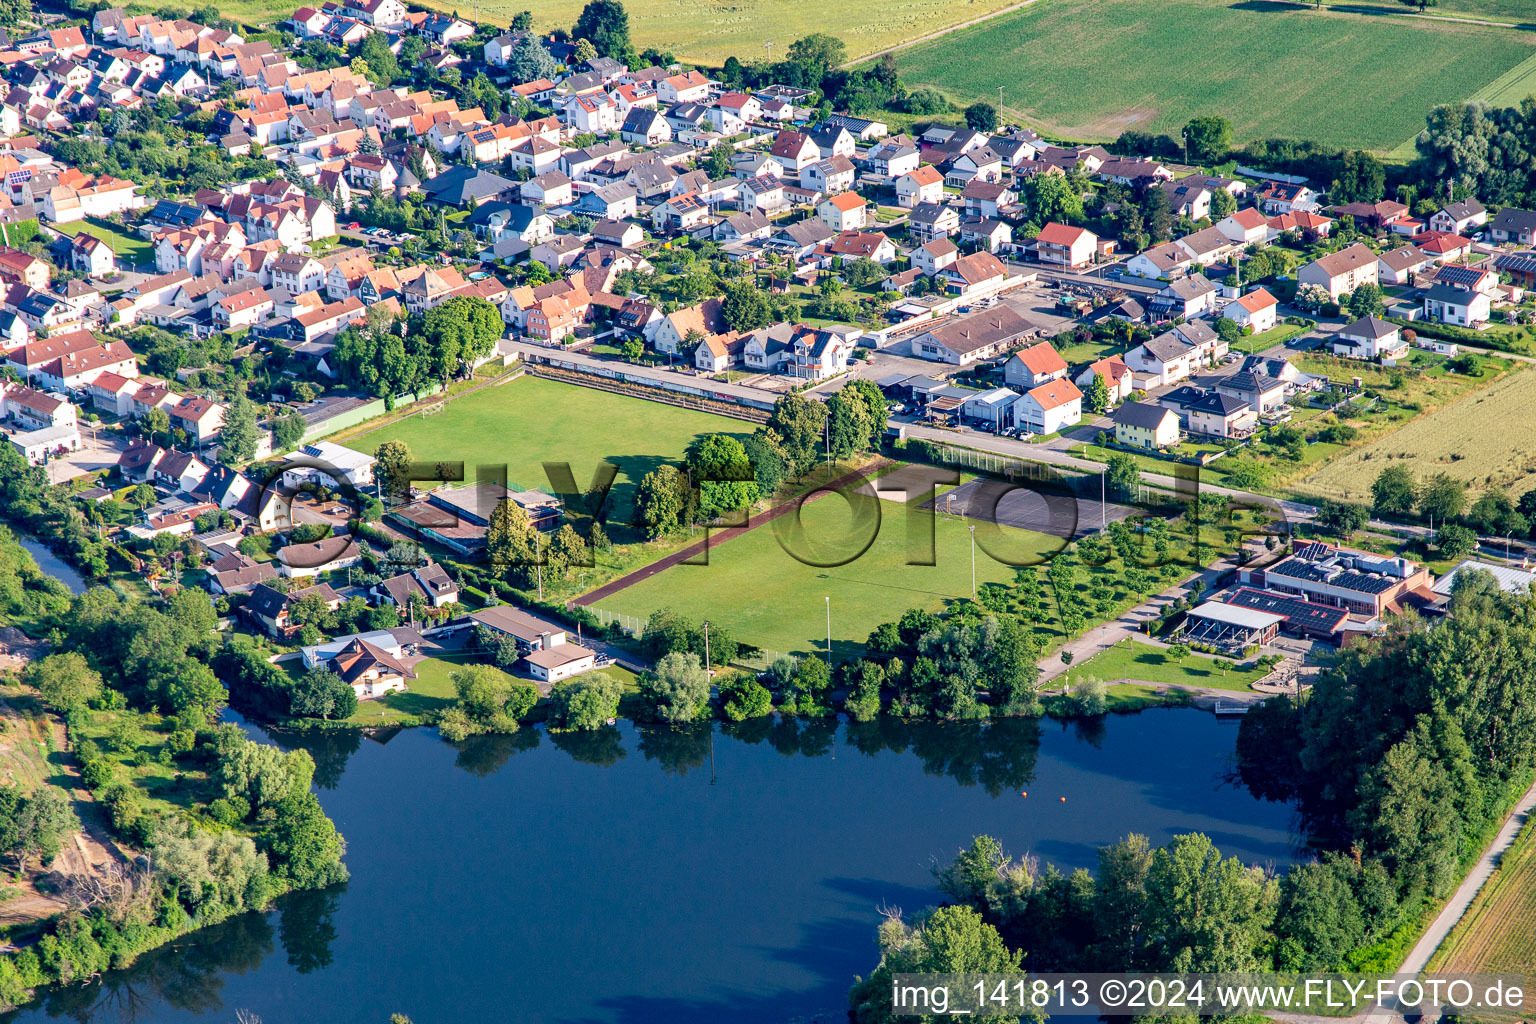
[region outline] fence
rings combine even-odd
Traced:
[[[646,623],[646,618],[607,611],[596,607],[589,607],[585,609],[596,616],[600,625],[605,626],[616,624],[632,636],[638,638],[642,633]]]
[[[760,672],[767,670],[776,661],[788,653],[772,649],[762,649],[742,646],[731,664]],[[588,607],[586,610],[596,617],[601,626],[617,625],[637,639],[644,630],[647,618],[610,611],[596,607]]]

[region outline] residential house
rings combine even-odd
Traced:
[[[990,309],[973,313],[939,325],[912,339],[911,350],[914,356],[958,366],[964,366],[996,355],[1014,342],[1036,331],[1036,326],[1009,307],[997,306]]]
[[[1233,243],[1244,246],[1263,243],[1269,239],[1269,219],[1257,207],[1246,207],[1231,214],[1216,223],[1215,228]]]
[[[944,196],[943,177],[938,170],[928,165],[921,165],[895,179],[894,187],[899,207],[910,209],[926,204],[939,204]]]
[[[1148,306],[1153,314],[1166,318],[1189,318],[1199,316],[1213,309],[1217,290],[1214,284],[1202,274],[1193,274],[1169,282],[1152,297]]]
[[[864,199],[858,193],[845,191],[824,199],[817,207],[817,216],[834,231],[857,231],[863,229],[868,221],[868,208]]]
[[[912,266],[926,276],[935,276],[956,262],[959,257],[959,250],[956,244],[947,238],[937,238],[924,244],[911,251]]]
[[[1051,434],[1075,425],[1081,420],[1082,393],[1073,382],[1063,377],[1030,389],[1019,398],[1014,407],[1014,421],[1016,425],[1026,428],[1037,434]]]
[[[1379,283],[1376,253],[1362,243],[1357,242],[1342,250],[1320,257],[1302,267],[1297,274],[1298,285],[1315,285],[1324,289],[1333,301],[1348,294],[1361,285]]]
[[[1258,421],[1258,412],[1247,402],[1218,390],[1206,394],[1187,408],[1189,428],[1192,433],[1221,438],[1241,438],[1251,433]]]
[[[1243,369],[1218,381],[1215,387],[1217,392],[1250,404],[1257,415],[1264,416],[1285,405],[1287,394],[1287,383],[1259,369]]]
[[[1383,285],[1411,285],[1419,273],[1433,263],[1433,259],[1413,244],[1407,244],[1378,255],[1378,282]]]
[[[683,356],[692,350],[693,343],[687,340],[690,332],[696,332],[699,337],[727,333],[729,328],[725,321],[721,299],[717,297],[666,315],[661,320],[652,339],[652,345],[659,352],[669,355]]]
[[[1008,279],[1007,268],[994,254],[985,251],[973,253],[960,258],[937,275],[945,281],[945,289],[948,294],[969,298],[980,298],[995,294],[1003,289]]]
[[[1007,361],[1004,368],[1004,380],[1010,386],[1031,389],[1066,376],[1068,369],[1067,363],[1049,342],[1043,341],[1015,352]]]
[[[913,208],[909,218],[909,231],[914,239],[920,243],[948,237],[958,232],[960,221],[960,214],[953,206],[926,203]]]
[[[1489,294],[1476,290],[1463,288],[1437,281],[1424,295],[1423,304],[1426,318],[1437,322],[1462,326],[1476,326],[1487,322],[1491,314],[1491,300]]]
[[[1395,325],[1374,317],[1366,317],[1343,327],[1334,336],[1332,346],[1334,353],[1354,358],[1369,360],[1394,360],[1407,354],[1409,344],[1402,338],[1400,329]]]
[[[1040,262],[1072,269],[1086,267],[1092,263],[1098,242],[1097,236],[1086,229],[1050,222],[1042,228],[1037,238],[1037,255]]]
[[[1488,223],[1488,212],[1486,207],[1475,199],[1470,198],[1448,204],[1430,217],[1429,226],[1432,230],[1459,235],[1475,234],[1478,229]]]
[[[1491,239],[1497,243],[1514,243],[1528,246],[1536,244],[1536,212],[1528,211],[1513,207],[1505,207],[1498,212],[1488,224]]]
[[[1129,398],[1133,391],[1132,373],[1120,355],[1112,355],[1092,362],[1078,374],[1074,381],[1086,395],[1096,377],[1103,377],[1107,388],[1109,401],[1113,405]]]
[[[1180,434],[1180,417],[1171,410],[1164,407],[1140,402],[1125,401],[1112,414],[1116,442],[1124,446],[1147,449],[1164,449],[1177,444]]]
[[[1278,313],[1278,300],[1264,288],[1260,287],[1233,300],[1223,307],[1222,315],[1238,324],[1241,328],[1248,328],[1255,334],[1268,330],[1276,325]]]

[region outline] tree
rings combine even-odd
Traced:
[[[750,674],[737,672],[723,679],[719,685],[719,694],[722,714],[730,721],[742,721],[763,716],[773,713],[771,692]]]
[[[295,409],[289,408],[271,419],[274,451],[281,452],[291,450],[299,444],[307,427],[302,415]]]
[[[1183,128],[1183,137],[1187,145],[1190,159],[1198,163],[1215,163],[1225,158],[1233,143],[1233,130],[1229,121],[1223,117],[1211,115],[1194,117]]]
[[[525,718],[539,699],[537,688],[491,666],[478,664],[467,664],[454,671],[450,677],[457,695],[456,709],[467,717],[475,732],[515,732],[521,719]]]
[[[742,443],[752,468],[753,476],[761,496],[770,496],[775,493],[790,473],[790,460],[779,434],[765,426],[759,428]]]
[[[1224,859],[1206,836],[1197,833],[1177,836],[1169,846],[1156,850],[1146,874],[1148,932],[1156,938],[1152,954],[1154,970],[1249,971],[1261,969],[1260,950],[1268,938],[1266,930],[1274,915],[1278,887],[1259,868],[1246,867],[1236,858]]]
[[[622,686],[610,676],[600,673],[591,673],[557,683],[551,690],[549,720],[550,727],[556,729],[589,731],[601,728],[617,715]]]
[[[1220,220],[1234,213],[1237,208],[1236,198],[1226,188],[1218,188],[1212,193],[1211,204],[1211,216],[1213,220]]]
[[[31,0],[0,0],[0,24],[9,27],[16,27],[32,22],[33,16],[33,5]]]
[[[823,79],[846,61],[847,55],[846,46],[839,38],[823,33],[815,33],[795,41],[788,49],[787,61],[801,69],[806,82],[814,88],[820,88]]]
[[[1108,497],[1118,500],[1133,500],[1138,493],[1141,481],[1139,468],[1134,456],[1124,453],[1115,453],[1110,456],[1107,464],[1105,485]]]
[[[70,651],[48,655],[27,665],[21,675],[21,681],[26,685],[37,689],[46,706],[64,716],[83,709],[92,701],[100,697],[103,689],[102,678],[78,652]]]
[[[965,109],[964,114],[967,126],[975,131],[991,133],[997,129],[999,120],[998,111],[994,105],[986,102],[976,102]]]
[[[591,41],[583,38],[578,40],[573,54],[578,63],[584,64],[596,59],[599,55],[596,48]]]
[[[26,874],[29,863],[35,858],[46,864],[51,863],[60,851],[64,837],[80,828],[79,821],[64,794],[55,787],[44,784],[30,794],[17,797],[14,790],[4,789],[5,799],[0,799],[0,844],[16,858],[18,874]]]
[[[1103,373],[1095,373],[1093,379],[1090,383],[1086,396],[1090,410],[1094,413],[1101,414],[1106,411],[1110,402],[1110,391]]]
[[[1411,515],[1417,499],[1417,485],[1412,472],[1405,466],[1397,465],[1383,468],[1372,485],[1372,512],[1378,518],[1403,518]]]
[[[692,721],[706,712],[710,693],[709,679],[698,656],[691,653],[672,653],[659,658],[653,669],[642,674],[639,684],[640,696],[650,716],[661,722],[679,723]]]
[[[880,962],[868,979],[857,979],[850,994],[850,1019],[857,1024],[889,1024],[917,1018],[898,1014],[893,1004],[894,975],[911,973],[934,974],[956,973],[1015,974],[1023,977],[1021,952],[1010,949],[994,926],[986,922],[974,907],[954,904],[923,913],[910,926],[893,913],[879,928]],[[1019,1015],[991,1014],[982,1019],[1000,1024],[1012,1024],[1022,1021],[1039,1022],[1042,1018],[1037,1009]]]
[[[221,446],[217,461],[226,466],[236,466],[250,461],[256,456],[260,434],[256,405],[241,391],[236,393],[227,408],[219,437]]]
[[[774,322],[772,305],[766,292],[756,286],[750,279],[743,278],[725,283],[721,306],[721,314],[730,329],[739,333],[744,333],[764,327]]]
[[[317,717],[325,720],[348,718],[356,712],[358,701],[354,688],[332,671],[317,667],[306,673],[296,681],[290,693],[290,706],[293,713],[303,717]]]
[[[1370,517],[1370,510],[1361,505],[1324,499],[1317,504],[1318,511],[1314,521],[1319,528],[1330,534],[1347,539],[1366,525]]]
[[[542,79],[554,79],[563,69],[536,35],[525,34],[515,42],[508,56],[507,69],[514,84],[524,84]]]
[[[489,354],[506,328],[497,309],[484,299],[477,296],[458,296],[428,310],[420,318],[415,333],[427,345],[429,362],[433,375],[445,382],[462,368]]]
[[[307,791],[287,798],[277,809],[271,824],[260,832],[259,843],[273,860],[275,875],[289,879],[297,888],[318,888],[345,880],[348,873],[340,861],[346,846],[332,822],[326,817],[316,797]]]
[[[827,446],[833,458],[845,459],[869,447],[874,433],[875,420],[863,393],[853,389],[851,385],[834,393],[827,401],[828,425]],[[883,417],[879,425],[884,426]]]
[[[409,496],[411,481],[411,469],[414,463],[411,451],[405,442],[396,440],[382,442],[375,451],[374,475],[385,496],[404,500]]]
[[[1440,557],[1448,559],[1460,558],[1470,554],[1477,546],[1477,535],[1468,527],[1455,523],[1446,523],[1437,532],[1434,539]]]
[[[699,513],[706,518],[714,518],[725,513],[748,507],[758,499],[758,490],[752,476],[751,464],[740,441],[728,434],[708,434],[698,437],[688,448],[687,457],[693,480],[697,482],[699,489]]]
[[[572,38],[590,40],[598,54],[602,56],[620,59],[632,48],[627,12],[620,0],[590,0],[583,9],[572,31]]]
[[[777,400],[766,425],[779,436],[796,472],[802,472],[816,462],[821,452],[823,428],[828,414],[825,405],[798,394],[788,394]]]
[[[1082,219],[1084,212],[1082,194],[1064,175],[1038,174],[1027,179],[1022,188],[1022,197],[1028,209],[1031,221],[1042,225],[1048,222],[1076,222]]]
[[[1443,472],[1435,473],[1425,481],[1418,499],[1418,508],[1421,514],[1442,523],[1461,515],[1466,506],[1466,486],[1463,482]]]
[[[540,558],[538,538],[526,511],[513,500],[501,500],[493,508],[487,530],[486,555],[492,567],[503,574],[523,578],[534,569]]]
[[[1385,310],[1384,294],[1378,284],[1366,282],[1359,285],[1351,294],[1348,301],[1348,312],[1358,318],[1380,316]]]
[[[636,504],[637,518],[644,528],[647,537],[653,539],[671,532],[684,522],[692,497],[687,478],[673,466],[663,466],[643,476],[637,489]]]

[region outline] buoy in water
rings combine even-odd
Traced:
[[[1064,796],[1060,798],[1060,802],[1064,803],[1066,802],[1066,798]]]
[[[1027,791],[1021,791],[1021,797],[1026,798],[1027,798]]]

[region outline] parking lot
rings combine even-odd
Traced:
[[[122,435],[113,431],[96,429],[82,423],[81,432],[82,447],[78,450],[50,459],[46,467],[49,483],[55,484],[114,467],[128,442]]]

